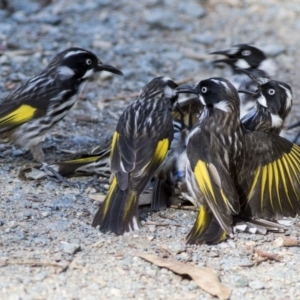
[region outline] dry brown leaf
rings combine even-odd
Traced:
[[[182,275],[186,274],[190,276],[203,290],[214,296],[216,296],[220,299],[229,299],[231,293],[231,289],[222,284],[219,280],[217,275],[213,269],[209,268],[197,268],[194,266],[190,265],[180,262],[175,259],[167,259],[161,258],[155,255],[139,253],[138,256],[160,267],[166,268],[178,274]]]

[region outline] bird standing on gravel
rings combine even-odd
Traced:
[[[197,93],[205,108],[197,124],[188,137],[187,150],[188,163],[186,169],[186,179],[191,195],[200,205],[199,213],[195,223],[187,238],[187,242],[192,244],[215,243],[223,240],[232,233],[233,216],[258,217],[256,218],[276,219],[295,215],[300,212],[300,148],[287,140],[275,134],[257,131],[246,131],[241,124],[239,118],[239,101],[237,91],[230,82],[222,78],[212,78],[207,80],[200,81],[196,87],[179,87],[177,92],[184,92]]]
[[[107,195],[104,202],[98,211],[92,223],[92,226],[100,225],[100,231],[105,232],[109,231],[114,233],[120,235],[126,232],[138,229],[138,199],[141,194],[165,158],[173,138],[173,129],[172,108],[174,104],[178,99],[176,91],[177,84],[167,77],[157,77],[150,81],[142,90],[139,99],[126,108],[119,120],[113,137],[111,149],[111,170],[113,178]]]
[[[46,68],[37,76],[29,80],[17,89],[0,103],[0,141],[13,143],[19,146],[30,149],[36,161],[44,161],[44,154],[42,148],[42,144],[45,134],[50,128],[64,117],[71,107],[75,104],[77,96],[85,81],[92,76],[95,72],[106,71],[120,75],[122,75],[121,71],[112,66],[103,64],[92,52],[79,48],[70,48],[57,54]]]
[[[225,63],[232,68],[233,75],[227,79],[234,85],[237,90],[242,89],[252,90],[255,86],[253,85],[253,81],[242,71],[245,70],[258,77],[270,78],[274,76],[277,68],[274,61],[266,57],[263,51],[256,47],[246,44],[238,44],[240,45],[235,45],[230,48],[226,50],[216,51],[210,54],[219,54],[227,57],[224,59],[219,59],[214,61],[214,63]],[[248,113],[252,108],[255,105],[256,101],[251,95],[240,94],[240,113],[241,117]]]

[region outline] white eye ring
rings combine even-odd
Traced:
[[[273,89],[269,89],[268,92],[269,95],[274,95],[275,94],[275,90]]]
[[[201,91],[203,94],[207,92],[207,87],[203,86],[201,89]]]
[[[92,64],[92,60],[90,59],[86,59],[86,63],[87,65],[91,65]]]
[[[251,51],[249,50],[243,50],[241,54],[244,56],[250,56],[251,55]]]

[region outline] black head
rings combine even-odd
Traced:
[[[280,116],[283,119],[285,119],[291,109],[292,103],[292,90],[290,86],[286,83],[262,77],[257,77],[246,71],[242,71],[245,73],[255,82],[257,86],[257,90],[253,91],[243,89],[238,92],[249,94],[256,98],[258,105],[268,109],[271,114]]]
[[[219,54],[227,56],[227,58],[225,59],[216,60],[214,61],[215,63],[219,62],[223,62],[228,64],[242,69],[255,68],[259,68],[259,67],[263,61],[267,59],[264,53],[259,49],[253,46],[251,46],[247,44],[238,44],[240,45],[235,45],[229,49],[225,50],[212,52],[211,54]]]
[[[177,91],[176,89],[178,86],[173,80],[168,77],[164,77],[163,76],[159,77],[156,77],[153,79],[142,89],[140,97],[143,98],[147,97],[148,98],[156,97],[159,98],[163,97],[165,99],[170,100],[172,104],[177,101],[178,97]]]
[[[284,120],[287,116],[291,109],[292,103],[292,91],[291,87],[287,84],[279,81],[274,80],[270,80],[258,87],[258,91],[254,95],[257,99],[258,104],[268,109],[271,114],[280,116]]]
[[[109,65],[104,65],[100,59],[93,53],[84,49],[78,48],[73,47],[65,50],[57,54],[53,59],[48,66],[45,71],[48,72],[53,72],[57,74],[61,80],[75,79],[76,80],[85,80],[92,76],[96,72],[102,71],[103,70],[120,75],[122,75],[121,71]]]
[[[239,97],[237,91],[233,85],[229,81],[224,78],[215,77],[200,81],[195,87],[191,86],[182,86],[177,88],[178,93],[190,93],[197,94],[202,104],[210,108],[217,109],[221,110],[227,113],[238,113],[239,109]]]

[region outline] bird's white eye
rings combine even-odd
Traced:
[[[207,87],[203,86],[201,89],[202,94],[203,93],[206,93],[207,91]]]
[[[91,65],[92,64],[92,60],[90,59],[86,59],[86,63],[87,65]]]
[[[275,90],[273,89],[269,89],[268,92],[269,95],[274,95],[275,94]]]
[[[249,50],[243,50],[241,54],[243,55],[241,56],[250,56],[251,55],[251,51]]]

